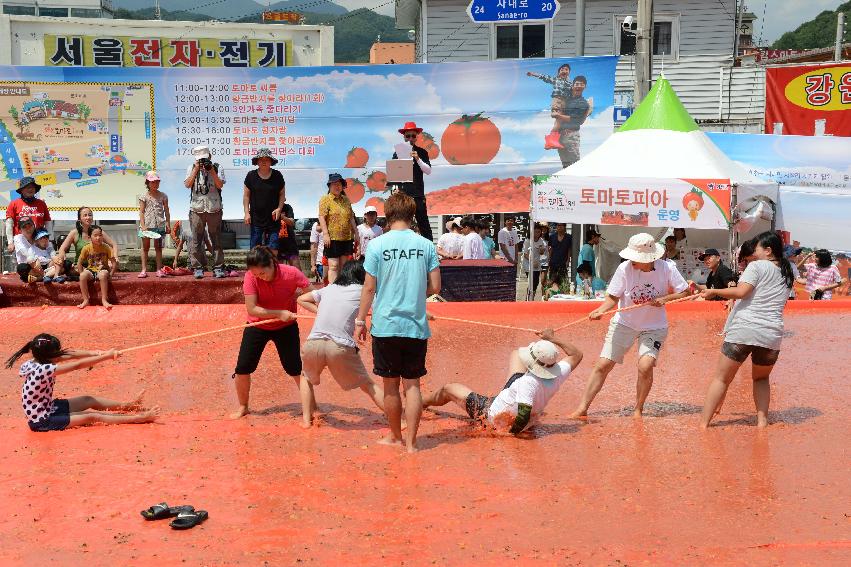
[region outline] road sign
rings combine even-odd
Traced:
[[[472,0],[467,9],[468,15],[474,23],[507,22],[518,22],[532,20],[553,20],[560,7],[558,0]]]

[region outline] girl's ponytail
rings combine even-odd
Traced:
[[[25,354],[30,353],[32,345],[32,341],[26,343],[23,347],[14,353],[6,362],[6,368],[11,368],[18,359]]]

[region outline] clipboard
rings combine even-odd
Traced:
[[[402,183],[413,182],[413,160],[409,158],[410,159],[392,159],[386,161],[386,169],[387,181],[393,183]]]

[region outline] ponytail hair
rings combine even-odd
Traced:
[[[791,289],[794,283],[794,277],[791,265],[783,252],[783,245],[782,241],[776,232],[767,231],[758,235],[755,239],[756,243],[763,248],[771,250],[774,259],[778,264],[787,287]]]
[[[255,267],[266,268],[273,267],[277,271],[277,260],[272,250],[268,246],[258,245],[253,248],[248,254],[246,260],[246,264],[247,268]]]
[[[25,354],[32,353],[34,359],[41,364],[46,364],[65,354],[66,350],[62,349],[60,340],[56,337],[47,333],[43,333],[36,336],[17,351],[6,361],[6,368],[11,368],[16,361]]]

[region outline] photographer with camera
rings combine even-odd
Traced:
[[[191,190],[189,219],[192,236],[190,250],[190,265],[196,279],[202,279],[207,268],[207,260],[204,248],[207,233],[213,246],[213,277],[218,278],[226,277],[224,266],[224,255],[221,243],[221,230],[223,209],[221,191],[226,181],[224,171],[218,163],[213,163],[210,149],[206,146],[196,146],[191,152],[196,161],[188,167],[184,186]]]

